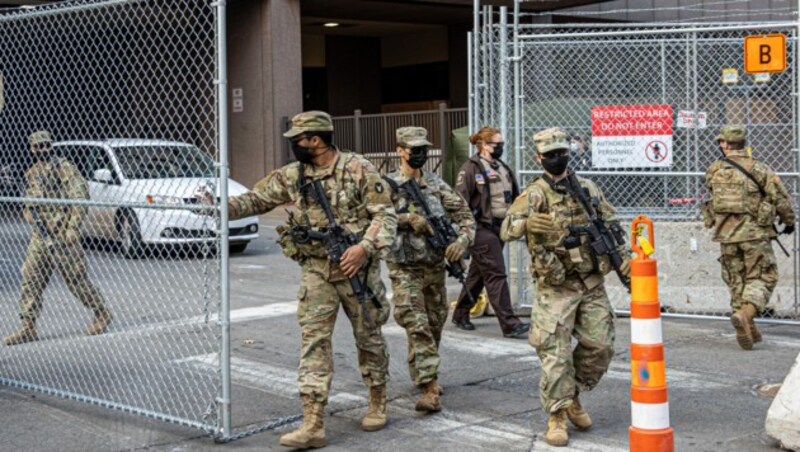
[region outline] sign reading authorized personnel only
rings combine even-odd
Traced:
[[[592,131],[592,166],[598,168],[630,168],[653,167],[671,167],[673,159],[672,147],[673,129],[673,108],[668,104],[657,104],[655,105],[618,105],[593,107],[591,111]]]
[[[744,68],[746,73],[777,73],[784,72],[787,66],[786,49],[786,35],[778,33],[774,34],[748,36],[744,38]]]

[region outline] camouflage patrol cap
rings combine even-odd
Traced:
[[[329,132],[334,130],[331,117],[328,113],[321,111],[307,111],[294,116],[292,119],[292,126],[290,130],[283,134],[283,137],[292,138],[306,132],[320,131]]]
[[[566,133],[559,128],[555,128],[551,128],[538,132],[533,135],[534,143],[536,150],[539,154],[545,154],[557,150],[570,148]]]
[[[427,140],[427,130],[422,127],[417,127],[411,126],[409,127],[403,127],[396,130],[396,139],[398,144],[411,148],[425,145],[432,146],[432,143]]]
[[[46,130],[42,130],[32,133],[28,138],[29,144],[33,146],[37,145],[41,143],[52,143],[52,137],[50,132]]]
[[[716,138],[716,141],[737,142],[744,142],[746,139],[746,130],[745,126],[739,125],[729,125],[722,128],[719,134]]]

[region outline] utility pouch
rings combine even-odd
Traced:
[[[763,227],[772,225],[774,221],[776,214],[776,209],[774,205],[766,201],[767,200],[762,200],[759,204],[755,219],[757,224]]]

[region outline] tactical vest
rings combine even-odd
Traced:
[[[491,217],[497,219],[501,219],[505,218],[508,208],[512,201],[512,193],[513,187],[509,178],[510,172],[502,165],[498,164],[498,169],[493,169],[488,161],[481,159],[481,166],[484,177],[487,179],[487,187],[490,193]]]
[[[61,166],[64,160],[58,157],[45,162],[36,163],[31,169],[27,176],[29,185],[26,191],[26,197],[33,198],[60,199],[69,199],[66,184],[71,182],[64,180]],[[38,204],[32,204],[27,207],[36,209],[39,218],[51,233],[57,234],[68,225],[70,214],[70,206],[66,205]]]
[[[425,237],[416,234],[409,228],[398,228],[396,238],[392,246],[390,254],[387,258],[387,262],[402,264],[434,264],[441,263],[444,258],[444,250],[434,250],[428,243]],[[423,208],[410,200],[410,196],[402,186],[407,179],[399,169],[385,177],[389,180],[394,192],[393,198],[396,212],[400,214],[407,213],[414,213],[425,216]],[[440,216],[447,215],[441,202],[440,179],[436,174],[425,171],[420,186],[422,194],[433,216]]]
[[[723,162],[720,167],[711,175],[711,183],[713,195],[713,209],[715,213],[724,215],[733,214],[744,214],[752,216],[760,226],[769,226],[776,216],[774,206],[764,200],[757,185],[737,168]],[[754,161],[737,161],[744,169],[753,174]]]
[[[325,244],[315,240],[302,244],[295,243],[288,232],[290,228],[297,225],[308,226],[313,230],[324,231],[329,224],[324,211],[320,204],[314,201],[311,187],[303,188],[303,184],[315,178],[323,177],[322,182],[334,217],[340,225],[358,236],[362,236],[371,223],[369,212],[366,209],[366,201],[362,199],[360,188],[347,163],[356,156],[352,153],[340,152],[334,168],[330,174],[322,176],[296,162],[299,177],[295,180],[289,180],[292,186],[288,187],[292,198],[300,212],[294,223],[287,224],[285,228],[280,228],[278,243],[282,246],[284,254],[295,260],[301,260],[308,257],[327,258]]]
[[[568,250],[563,246],[562,241],[568,234],[568,225],[575,225],[584,226],[589,224],[589,218],[583,207],[566,192],[562,193],[555,190],[541,177],[532,182],[544,193],[549,212],[552,214],[556,229],[553,234],[548,236],[548,243],[537,243],[529,236],[527,241],[530,252],[533,246],[542,244],[547,251],[555,253],[564,266],[567,273],[576,273],[583,275],[598,272],[604,275],[610,272],[612,268],[608,256],[596,257],[589,247],[590,237],[583,235],[580,239],[580,246]],[[579,179],[582,187],[590,188],[584,184],[584,179]],[[590,193],[592,197],[599,196],[599,193]]]

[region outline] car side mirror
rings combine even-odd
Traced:
[[[98,169],[94,171],[94,180],[98,182],[106,183],[111,184],[115,183],[115,181],[111,170],[103,168],[105,169]]]

